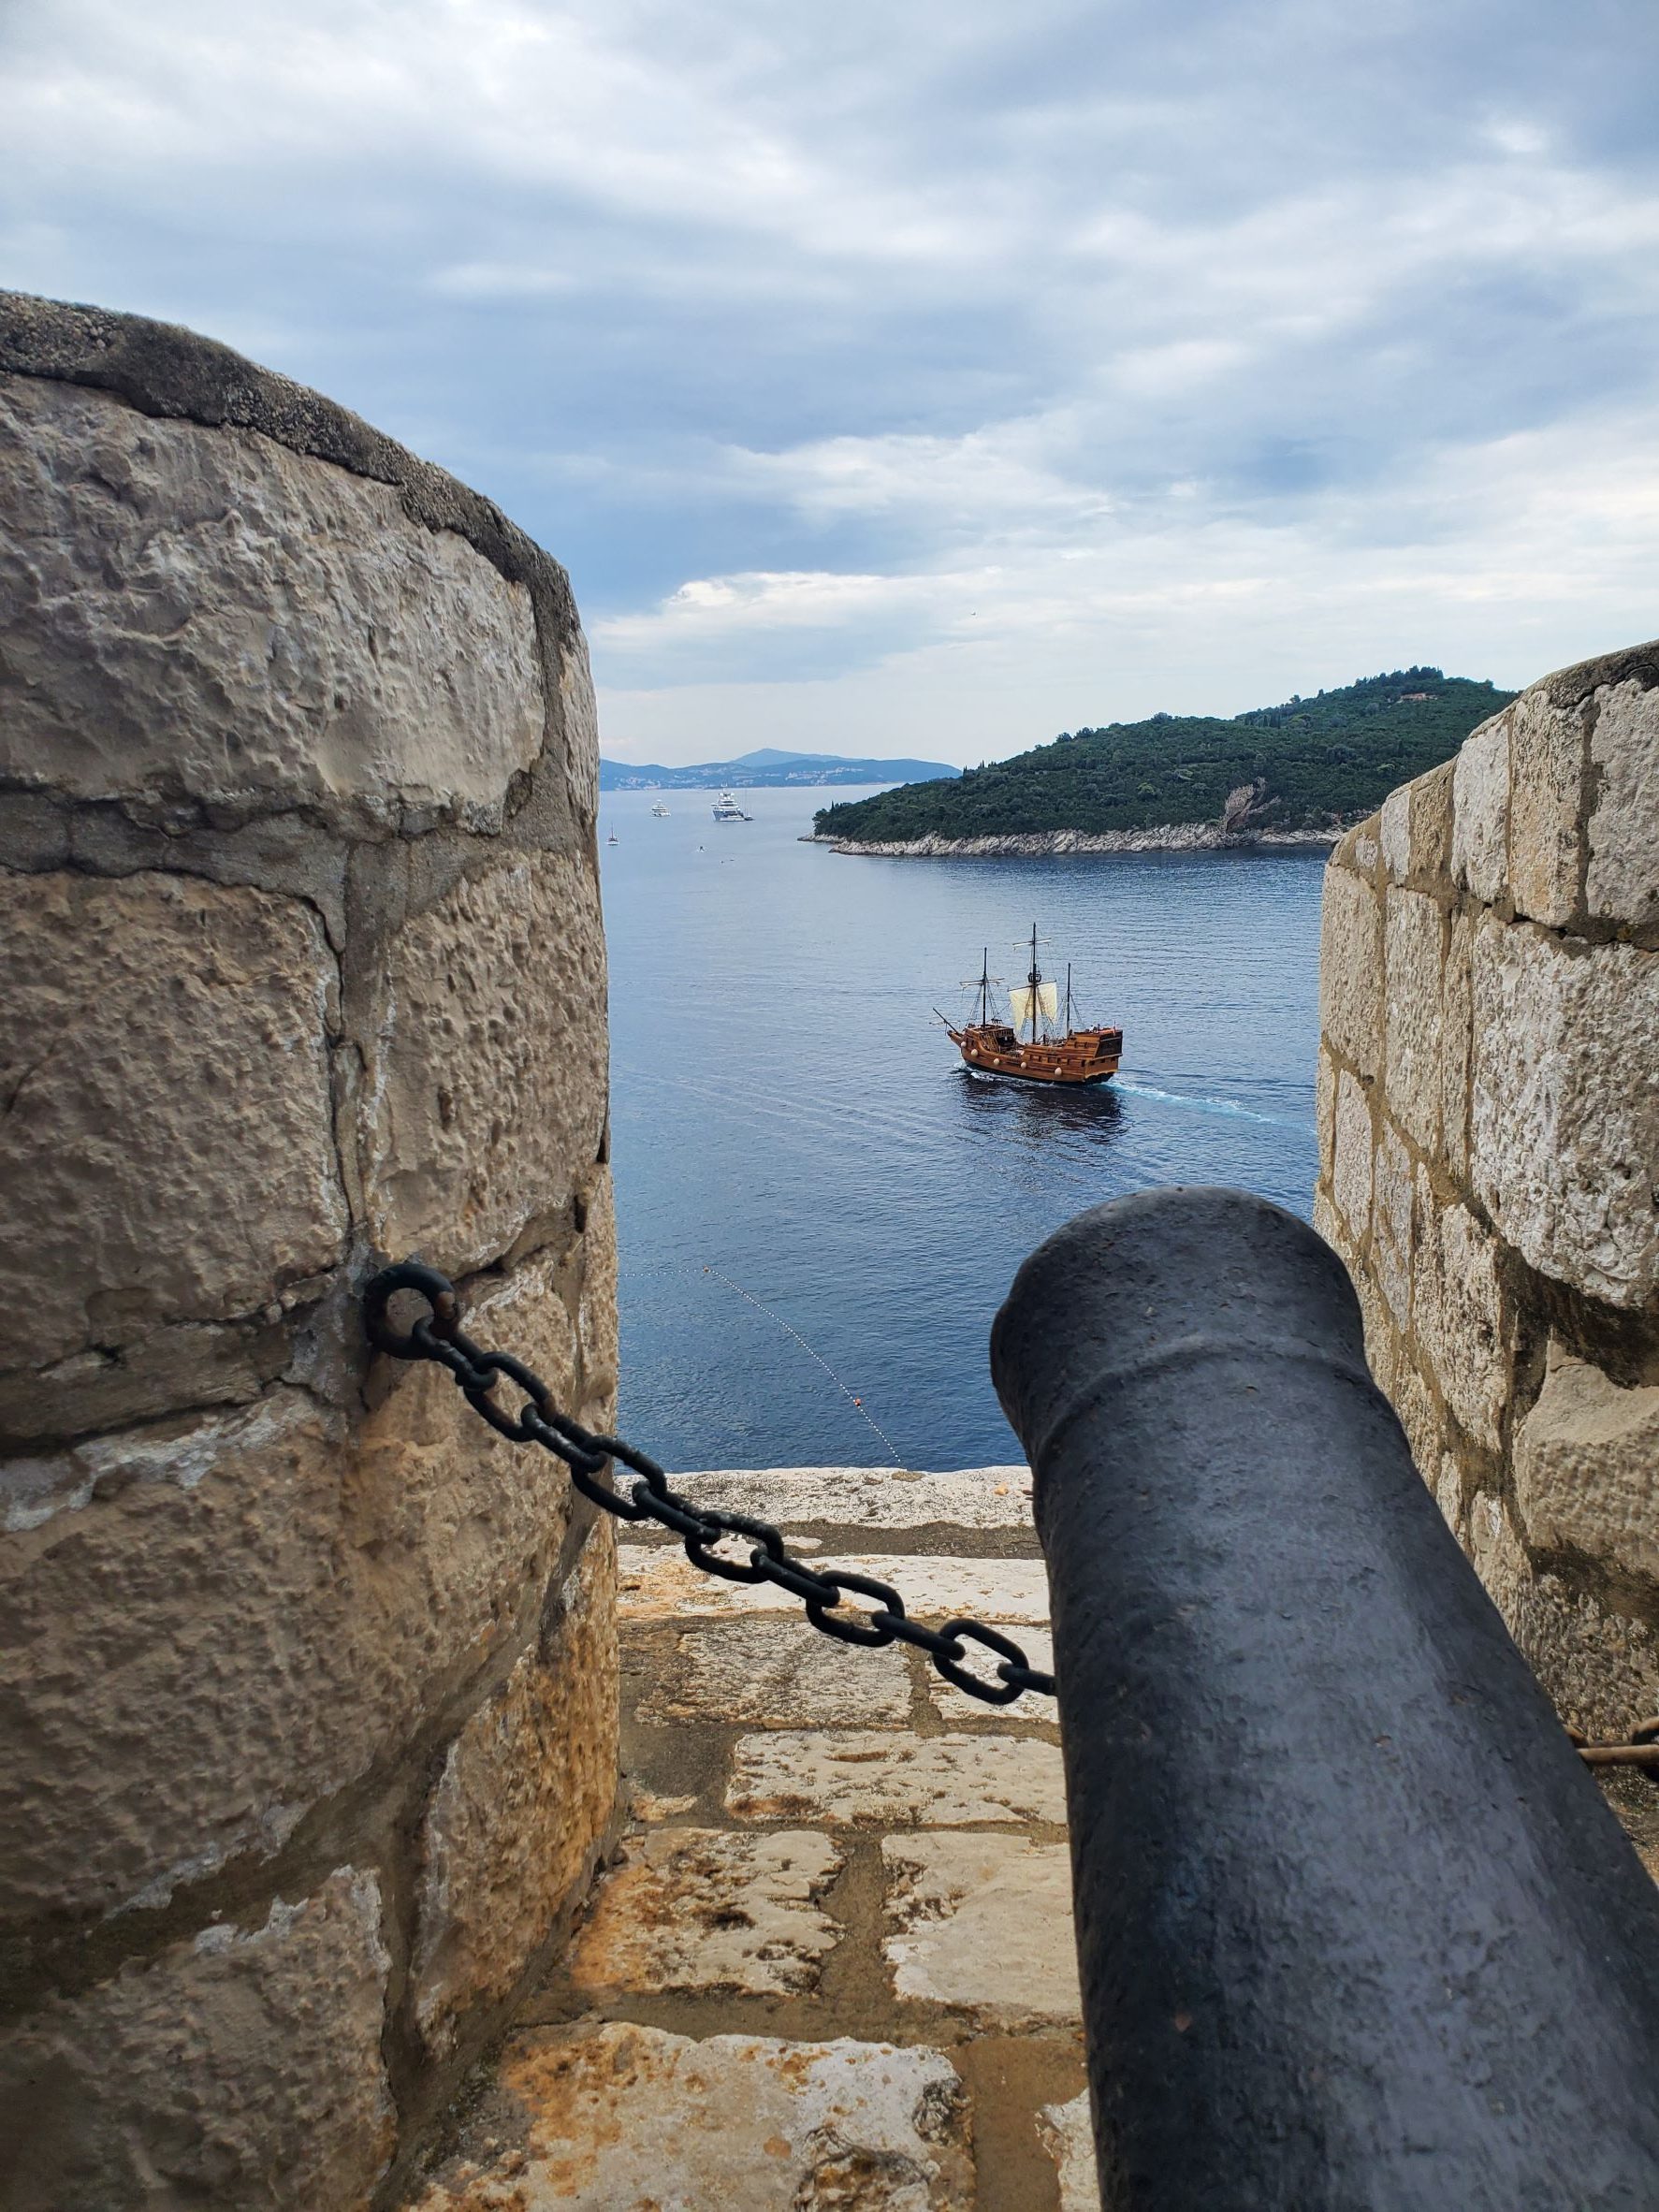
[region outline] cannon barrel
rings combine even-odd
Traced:
[[[1102,1205],[1061,1229],[1022,1266],[992,1332],[993,1377],[1035,1474],[1035,1513],[1050,1578],[1090,2086],[1103,2201],[1112,2212],[1559,2212],[1659,2206],[1659,1898],[1421,1479],[1396,1418],[1366,1372],[1359,1304],[1340,1261],[1304,1223],[1262,1201],[1230,1190],[1176,1187]]]

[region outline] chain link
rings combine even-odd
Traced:
[[[672,1490],[664,1471],[648,1456],[613,1435],[592,1433],[557,1408],[546,1383],[513,1354],[481,1348],[462,1332],[455,1288],[439,1272],[411,1260],[376,1274],[364,1292],[364,1322],[371,1346],[396,1359],[433,1361],[447,1370],[468,1402],[498,1433],[515,1443],[536,1443],[565,1463],[575,1486],[603,1510],[630,1522],[651,1521],[680,1537],[688,1560],[704,1572],[742,1583],[770,1583],[801,1601],[810,1623],[825,1636],[871,1650],[901,1643],[924,1652],[940,1676],[971,1696],[997,1707],[1010,1704],[1027,1692],[1054,1696],[1054,1677],[1030,1666],[1021,1647],[999,1630],[963,1617],[931,1629],[910,1618],[901,1594],[882,1580],[846,1570],[815,1571],[790,1554],[779,1528],[748,1516],[700,1506]],[[390,1301],[402,1290],[420,1294],[432,1309],[405,1333],[392,1328]],[[506,1413],[493,1396],[502,1375],[525,1394],[517,1416]],[[997,1658],[994,1678],[975,1674],[965,1665],[973,1643]],[[725,1557],[714,1548],[731,1536],[749,1541],[748,1559]],[[626,1494],[615,1486],[618,1463],[638,1477]],[[848,1593],[876,1601],[868,1611],[842,1604]]]

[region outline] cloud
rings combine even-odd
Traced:
[[[833,12],[793,0],[253,0],[230,12],[197,0],[18,0],[0,20],[0,242],[7,282],[189,321],[328,391],[479,485],[571,565],[591,635],[608,739],[696,758],[722,727],[882,726],[904,749],[968,752],[1153,705],[1241,705],[1419,658],[1516,679],[1647,628],[1655,548],[1653,367],[1659,335],[1659,151],[1648,111],[1659,13],[1618,0],[1393,0],[1360,12],[1332,0],[844,0]]]
[[[1659,628],[1659,405],[1603,422],[1593,433],[1576,423],[1428,453],[1390,485],[1386,526],[1370,496],[1331,489],[1290,520],[1212,514],[1194,528],[1184,485],[1110,520],[1098,534],[1027,541],[994,560],[903,573],[743,575],[698,579],[651,609],[596,626],[594,659],[611,691],[612,749],[654,758],[671,730],[696,730],[706,743],[731,730],[755,742],[787,712],[821,745],[841,729],[876,727],[893,747],[931,720],[949,758],[976,759],[1014,750],[1059,729],[1169,709],[1232,713],[1416,657],[1510,685]],[[792,707],[779,673],[793,667],[802,679]]]

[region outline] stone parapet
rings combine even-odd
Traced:
[[[195,2204],[332,2212],[395,2200],[425,2129],[572,1917],[609,1827],[617,1777],[615,1549],[553,1461],[494,1438],[439,1373],[367,1358],[357,1297],[374,1266],[414,1252],[458,1278],[474,1325],[534,1363],[578,1418],[606,1427],[615,1386],[615,1255],[606,1149],[605,987],[595,844],[597,740],[585,647],[564,572],[487,502],[332,404],[184,330],[0,293],[0,2142],[7,2205]]]
[[[1652,1464],[1653,1386],[1659,1383],[1659,643],[1562,670],[1534,685],[1466,740],[1455,760],[1400,790],[1338,844],[1327,871],[1322,951],[1317,1225],[1345,1259],[1361,1296],[1373,1370],[1394,1404],[1423,1473],[1564,1717],[1592,1733],[1620,1731],[1659,1705],[1659,1482]]]

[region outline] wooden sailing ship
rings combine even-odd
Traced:
[[[1063,1018],[1057,985],[1043,977],[1039,965],[1037,930],[1032,928],[1029,969],[1025,985],[1009,989],[1010,1018],[1004,1021],[996,1014],[986,947],[973,1020],[958,1027],[940,1015],[966,1065],[977,1072],[1029,1082],[1064,1085],[1093,1084],[1108,1081],[1118,1069],[1122,1049],[1121,1027],[1075,1027],[1070,967],[1067,968]]]

